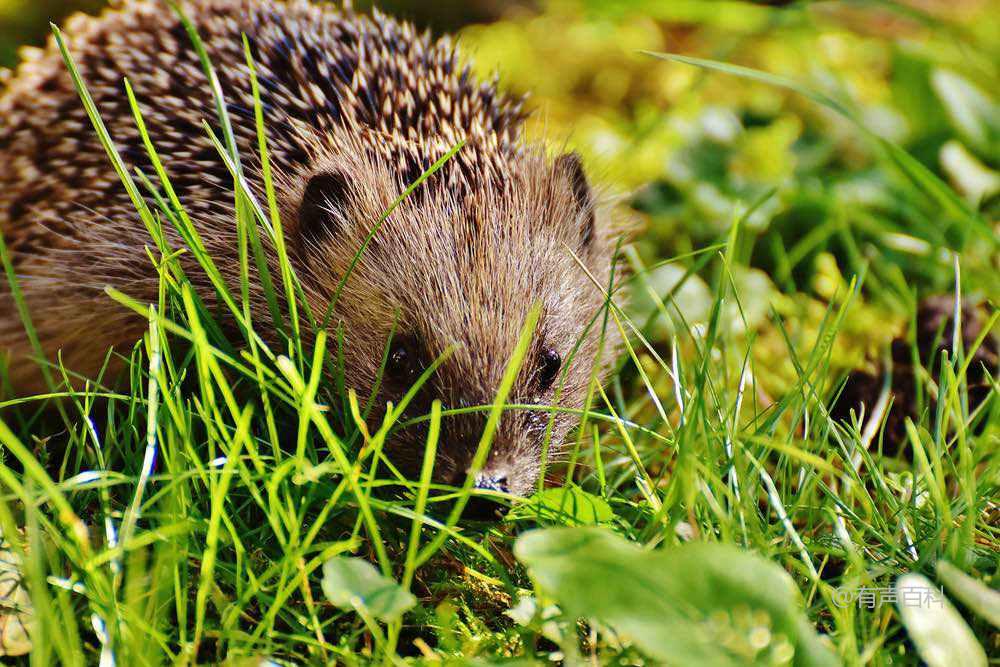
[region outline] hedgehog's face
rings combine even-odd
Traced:
[[[596,219],[592,195],[576,155],[566,155],[551,164],[540,158],[520,156],[504,166],[505,175],[478,185],[449,186],[449,180],[462,174],[445,166],[398,206],[379,228],[353,268],[349,268],[367,236],[406,185],[406,179],[371,159],[361,166],[344,159],[320,166],[307,180],[299,209],[297,234],[304,284],[319,311],[325,310],[345,275],[351,271],[332,312],[344,335],[344,372],[346,387],[355,389],[362,403],[373,391],[377,398],[369,419],[373,427],[381,423],[387,403],[398,404],[427,368],[439,363],[406,410],[387,448],[394,463],[411,474],[420,471],[432,402],[440,399],[444,411],[434,477],[441,483],[462,484],[480,440],[489,412],[531,309],[537,302],[541,316],[506,404],[521,406],[503,411],[487,463],[476,483],[481,487],[524,496],[536,486],[545,450],[550,464],[559,459],[566,434],[579,418],[600,345],[606,286],[613,257],[607,228]]]

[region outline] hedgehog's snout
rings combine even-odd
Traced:
[[[501,493],[506,494],[511,493],[511,470],[505,466],[488,463],[485,468],[476,475],[474,482],[474,488],[480,491]],[[489,520],[501,515],[505,510],[505,505],[496,497],[491,494],[482,494],[471,498],[463,514],[464,517],[474,519]]]
[[[541,433],[530,427],[523,414],[516,411],[505,411],[501,416],[492,438],[486,461],[473,479],[474,488],[481,491],[520,496],[528,494],[534,486],[541,449]],[[457,483],[461,484],[469,473],[488,422],[486,413],[455,416],[453,423],[443,429],[442,448],[446,450],[457,464],[455,472]]]
[[[486,470],[477,474],[475,481],[475,488],[484,491],[494,491],[504,493],[509,493],[509,474],[505,471],[494,471]]]
[[[466,482],[489,421],[489,390],[477,391],[467,386],[459,387],[452,383],[442,386],[432,382],[424,385],[423,391],[411,404],[410,417],[415,418],[428,412],[432,398],[442,399],[442,407],[458,414],[446,414],[441,421],[434,472],[435,482],[460,487]],[[475,474],[471,484],[484,498],[529,495],[536,486],[543,441],[547,434],[548,415],[541,411],[504,410],[492,435],[486,462]],[[411,425],[398,431],[391,445],[392,454],[397,454],[410,475],[419,474],[422,458],[419,452],[426,442],[428,433],[426,423]],[[552,432],[551,437],[559,438],[559,432]]]

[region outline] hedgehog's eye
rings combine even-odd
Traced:
[[[413,384],[423,371],[423,367],[420,358],[413,340],[405,338],[394,342],[386,362],[386,372],[394,379],[407,384]]]
[[[560,370],[562,362],[560,355],[554,350],[550,348],[545,348],[541,353],[540,357],[539,376],[540,386],[543,391],[549,389],[554,382]]]

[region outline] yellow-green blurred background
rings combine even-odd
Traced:
[[[581,151],[601,187],[621,201],[620,214],[637,222],[642,232],[629,256],[634,269],[677,257],[724,239],[728,228],[756,202],[760,204],[747,218],[732,279],[743,299],[743,312],[729,313],[733,326],[759,335],[754,354],[772,358],[764,366],[776,384],[793,375],[779,330],[767,324],[779,313],[794,339],[807,341],[835,294],[844,292],[851,275],[865,275],[864,289],[839,339],[833,363],[846,368],[881,349],[899,331],[917,295],[949,288],[954,278],[949,248],[959,250],[968,292],[990,300],[1000,293],[995,247],[945,216],[935,202],[892,170],[859,128],[827,107],[790,90],[652,57],[649,52],[672,52],[746,66],[791,79],[839,100],[874,134],[902,146],[995,227],[1000,174],[1000,113],[992,93],[1000,80],[1000,3],[995,0],[882,0],[827,2],[740,2],[724,0],[484,0],[433,2],[394,0],[381,6],[439,33],[457,31],[465,52],[485,76],[497,70],[504,86],[531,95],[531,133]],[[641,280],[631,308],[640,323],[654,308],[647,294],[672,294],[688,325],[705,321],[711,303],[710,286],[718,277],[685,259],[662,267]],[[0,0],[0,65],[13,64],[18,44],[40,44],[50,19],[58,21],[77,8],[93,11],[99,1]],[[677,324],[649,317],[648,336],[663,341]]]

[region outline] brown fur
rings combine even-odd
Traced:
[[[547,161],[542,147],[523,144],[521,103],[470,77],[447,40],[436,41],[380,14],[369,17],[300,0],[191,0],[183,6],[194,20],[218,72],[250,183],[262,202],[249,80],[239,35],[249,35],[260,80],[283,222],[293,253],[293,263],[314,313],[325,313],[341,277],[372,226],[411,181],[461,139],[468,144],[388,218],[350,277],[333,313],[331,328],[344,327],[346,383],[364,397],[373,385],[396,317],[397,337],[426,363],[454,343],[458,346],[410,411],[417,415],[438,397],[449,407],[490,403],[533,301],[544,306],[531,351],[510,401],[551,405],[557,387],[539,388],[539,357],[548,349],[567,359],[587,323],[603,306],[603,296],[572,257],[575,252],[600,284],[606,284],[612,262],[612,234],[573,156]],[[144,250],[151,242],[93,131],[54,44],[30,52],[0,94],[0,224],[46,355],[87,378],[97,372],[109,346],[126,351],[143,333],[147,324],[110,300],[102,290],[109,284],[142,301],[156,301],[157,279]],[[77,16],[65,27],[69,48],[126,163],[153,175],[127,105],[120,77],[130,78],[150,132],[180,198],[229,284],[237,285],[239,267],[230,175],[201,126],[216,117],[208,84],[178,18],[159,0],[132,0],[98,18]],[[539,454],[548,412],[508,411],[502,419],[488,470],[513,493],[526,493],[537,478]],[[14,385],[21,393],[39,389],[39,376],[5,281],[0,281],[0,353],[8,352]],[[446,420],[437,468],[437,479],[456,482],[466,471],[485,418],[479,415]],[[561,405],[581,408],[599,340],[593,332],[586,337],[567,375]],[[423,432],[413,427],[392,441],[394,459],[411,471],[421,455]],[[332,183],[336,192],[320,191],[319,223],[300,213],[307,186],[317,174]],[[203,299],[214,302],[213,289],[187,253],[185,268]],[[397,400],[405,388],[386,378],[378,395],[382,401]],[[257,285],[252,296],[256,322],[271,321]],[[574,420],[559,416],[552,436],[557,446]],[[184,244],[170,227],[167,240],[174,249]]]

